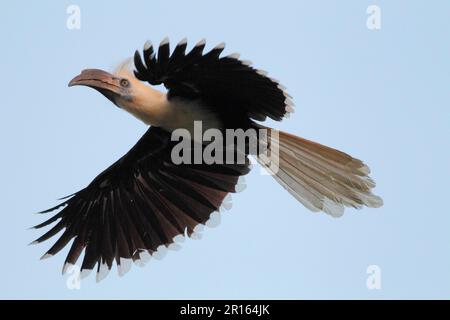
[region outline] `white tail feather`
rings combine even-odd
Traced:
[[[269,151],[269,158],[278,157],[278,167],[275,171],[264,158],[258,157],[259,163],[269,171],[282,186],[307,208],[313,211],[323,211],[335,217],[342,216],[345,206],[359,209],[364,206],[373,207],[380,207],[383,203],[382,199],[372,193],[371,189],[375,187],[375,182],[367,175],[371,172],[363,162],[342,152],[284,132],[272,130],[266,127],[269,131],[270,140]]]

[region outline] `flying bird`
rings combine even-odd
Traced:
[[[112,73],[96,69],[86,69],[70,81],[69,86],[86,86],[97,90],[118,107],[123,109],[150,126],[140,140],[122,157],[101,173],[83,189],[63,199],[62,203],[41,213],[59,210],[54,216],[33,228],[40,228],[54,224],[50,230],[32,243],[39,243],[64,231],[42,258],[52,257],[71,242],[63,268],[63,274],[83,255],[80,276],[85,277],[96,267],[97,281],[103,280],[116,262],[120,276],[128,271],[132,261],[143,265],[150,257],[160,258],[167,249],[177,249],[185,236],[196,238],[204,225],[216,225],[220,217],[219,209],[229,194],[238,191],[240,178],[250,171],[249,156],[256,156],[260,162],[285,189],[307,208],[313,211],[322,211],[333,216],[342,216],[345,207],[380,207],[383,199],[371,193],[376,184],[369,176],[370,170],[363,162],[338,150],[259,124],[267,118],[280,121],[294,111],[292,98],[282,85],[235,54],[223,56],[224,44],[220,44],[204,54],[205,40],[200,41],[187,53],[187,40],[180,41],[171,53],[168,39],[164,39],[157,48],[147,41],[141,55],[137,50],[134,56],[134,69],[123,65]],[[245,161],[240,163],[174,163],[172,152],[177,143],[170,135],[180,127],[192,133],[195,121],[201,121],[203,128],[224,131],[228,129],[266,129],[271,139],[265,150],[276,154],[278,161],[276,170],[256,155],[245,149]],[[163,92],[153,87],[163,84],[168,92]]]

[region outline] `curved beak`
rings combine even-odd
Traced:
[[[120,79],[109,73],[105,71],[98,69],[87,69],[82,71],[79,75],[75,77],[70,81],[68,85],[69,87],[76,86],[87,86],[97,90],[104,95],[109,99],[114,102],[117,97],[124,95],[124,89],[120,85]]]

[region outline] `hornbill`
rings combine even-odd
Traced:
[[[273,139],[266,145],[279,159],[277,170],[272,170],[266,162],[260,161],[273,175],[276,180],[307,208],[313,211],[323,211],[333,216],[342,216],[345,207],[380,207],[383,200],[370,191],[376,184],[368,175],[370,170],[363,162],[337,150],[290,134],[260,125],[267,117],[279,121],[293,112],[292,98],[277,81],[267,76],[266,72],[253,68],[248,61],[240,60],[238,54],[223,56],[224,44],[219,45],[204,54],[205,40],[200,41],[187,53],[187,40],[181,40],[171,53],[168,40],[164,39],[156,50],[149,41],[144,46],[142,57],[137,50],[134,56],[134,69],[122,65],[113,74],[97,69],[86,69],[70,81],[69,86],[87,86],[97,90],[119,107],[151,126],[130,151],[100,174],[85,188],[64,199],[62,203],[40,213],[46,213],[60,209],[54,216],[33,228],[40,228],[56,222],[52,228],[32,243],[39,243],[64,230],[62,234],[42,258],[53,256],[73,240],[63,267],[63,273],[76,262],[84,250],[84,255],[81,266],[81,276],[84,277],[96,266],[98,281],[106,277],[115,259],[120,276],[128,271],[132,261],[141,265],[151,257],[160,258],[167,248],[177,249],[184,236],[197,237],[204,224],[214,226],[220,217],[219,210],[229,193],[236,192],[239,178],[250,171],[249,152],[243,149],[247,160],[242,163],[186,163],[176,164],[172,161],[171,152],[175,145],[171,135],[177,127],[192,130],[194,121],[202,121],[204,128],[237,129],[266,128]],[[165,86],[167,94],[151,87],[160,84]]]

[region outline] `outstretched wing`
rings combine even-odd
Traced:
[[[201,99],[205,104],[213,109],[225,118],[230,117],[235,122],[244,117],[262,121],[269,117],[275,120],[280,120],[288,113],[293,111],[293,104],[289,96],[277,81],[266,76],[265,72],[252,68],[249,62],[240,60],[237,54],[219,57],[224,49],[223,43],[217,46],[204,55],[205,41],[198,42],[191,51],[186,54],[187,42],[184,40],[178,43],[171,55],[168,40],[163,40],[159,46],[157,55],[151,43],[146,43],[143,53],[143,61],[137,50],[135,54],[134,59],[136,69],[135,76],[142,81],[146,81],[153,85],[163,84],[169,89],[168,94],[169,99],[176,97],[191,99]]]
[[[249,163],[228,165],[185,164],[175,165],[171,160],[171,151],[175,142],[170,141],[170,134],[162,129],[151,127],[132,149],[124,156],[99,175],[84,189],[76,193],[59,205],[42,213],[48,212],[64,207],[59,213],[34,228],[41,228],[57,221],[51,229],[34,242],[39,243],[65,230],[59,238],[43,257],[55,255],[73,239],[71,247],[65,262],[63,272],[71,265],[75,264],[84,249],[84,257],[81,267],[83,276],[97,265],[97,280],[104,278],[116,260],[120,275],[128,270],[132,260],[138,263],[145,261],[152,255],[157,257],[163,253],[167,246],[177,246],[173,243],[186,234],[192,236],[198,225],[214,224],[219,216],[216,212],[229,192],[234,192],[239,177],[249,172]]]

